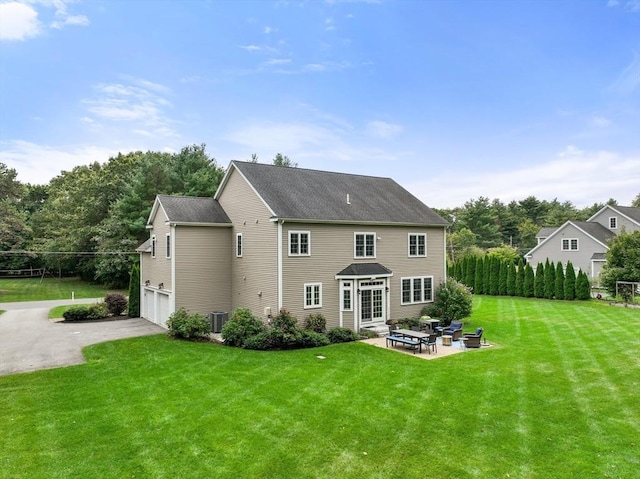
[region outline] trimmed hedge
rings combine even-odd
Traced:
[[[90,305],[80,305],[72,306],[63,313],[63,317],[65,321],[89,321],[105,319],[110,315],[105,304],[103,303],[95,303]]]

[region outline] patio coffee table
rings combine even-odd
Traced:
[[[445,346],[451,346],[452,344],[452,336],[450,335],[443,335],[442,338],[442,345]]]

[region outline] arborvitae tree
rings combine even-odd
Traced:
[[[128,306],[128,316],[134,318],[140,316],[140,271],[138,263],[135,263],[132,267],[130,275],[129,291]]]
[[[474,286],[474,294],[483,294],[484,292],[483,280],[484,276],[484,258],[481,256],[477,256],[476,259],[475,277]]]
[[[455,262],[455,279],[460,282],[464,279],[463,274],[463,267],[462,269],[463,263],[463,259],[461,259]]]
[[[544,265],[541,261],[537,265],[535,274],[534,285],[534,296],[537,298],[543,298],[545,290],[544,273]]]
[[[522,258],[520,258],[518,264],[516,273],[515,292],[515,296],[523,296],[524,273],[525,267]]]
[[[498,294],[503,295],[507,295],[507,285],[508,265],[507,261],[500,259],[499,280],[499,289]]]
[[[554,295],[555,287],[555,267],[552,261],[550,264],[548,257],[544,267],[544,297],[548,299],[553,299]]]
[[[490,295],[499,295],[500,268],[500,261],[496,256],[491,256],[490,265]]]
[[[532,267],[528,262],[524,269],[523,293],[523,297],[534,297],[534,272]]]
[[[587,274],[579,270],[578,275],[576,281],[576,299],[582,300],[586,300],[590,299],[591,295],[590,296],[591,291],[590,284]]]
[[[576,296],[576,276],[574,268],[570,260],[567,263],[564,282],[564,299],[569,300],[574,300]]]
[[[483,288],[484,294],[491,294],[490,286],[491,268],[491,257],[485,256],[484,262],[483,281]]]
[[[475,276],[476,258],[473,256],[467,256],[465,260],[465,282],[464,282],[467,286],[473,290],[475,285]]]
[[[507,295],[514,296],[516,292],[516,267],[514,261],[510,260],[507,267]]]
[[[556,267],[555,280],[555,289],[554,294],[556,299],[563,300],[564,298],[564,273],[562,263],[558,262]]]

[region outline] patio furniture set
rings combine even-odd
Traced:
[[[386,338],[386,345],[393,347],[400,344],[412,350],[414,354],[417,350],[420,354],[424,345],[427,349],[427,351],[430,355],[432,351],[437,353],[437,338],[442,337],[442,346],[451,346],[453,341],[459,341],[460,346],[464,348],[480,348],[480,340],[483,334],[484,330],[480,327],[476,329],[475,333],[462,333],[464,322],[452,321],[449,327],[436,326],[440,320],[420,320],[423,327],[420,331],[408,329],[400,329],[394,324],[389,325],[389,334]]]

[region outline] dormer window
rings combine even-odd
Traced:
[[[609,229],[617,229],[617,217],[610,217],[609,220]]]

